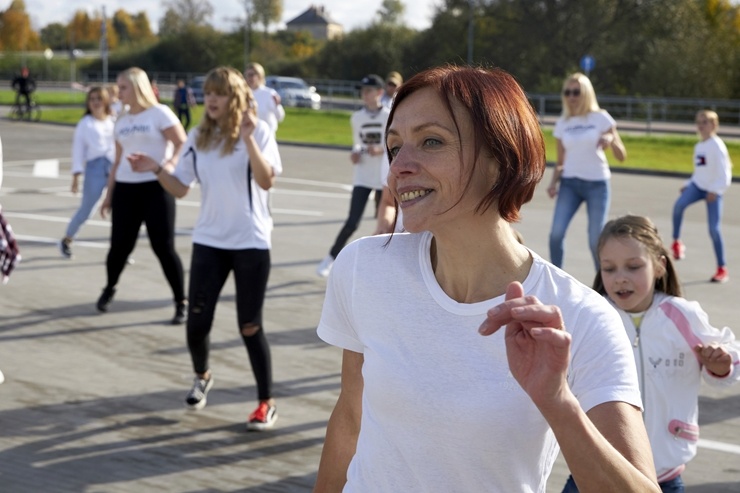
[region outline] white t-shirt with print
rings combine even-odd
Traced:
[[[351,124],[353,135],[353,151],[361,153],[360,161],[353,165],[353,185],[379,190],[383,187],[384,179],[387,175],[388,161],[382,157],[384,153],[372,157],[367,151],[369,145],[381,145],[384,149],[385,130],[390,111],[387,107],[381,107],[378,111],[372,112],[364,108],[355,112],[351,116]]]
[[[195,144],[198,133],[197,127],[190,132],[174,174],[181,183],[191,186],[197,181],[201,187],[201,209],[193,231],[193,243],[229,250],[253,248],[260,249],[270,249],[273,224],[269,209],[269,193],[258,185],[248,169],[249,156],[244,141],[240,138],[230,155],[221,155],[221,148],[203,150],[197,149]],[[272,166],[276,177],[282,173],[282,163],[274,135],[268,124],[259,119],[253,135],[266,161]]]
[[[163,131],[180,123],[177,117],[167,105],[158,104],[148,108],[138,114],[125,113],[119,116],[116,121],[114,134],[116,142],[122,147],[122,154],[116,173],[116,181],[124,183],[141,183],[158,180],[154,172],[134,172],[126,157],[133,153],[144,153],[160,163],[171,157],[173,152],[173,145],[163,136]]]
[[[572,116],[566,119],[561,117],[557,120],[553,132],[554,137],[561,141],[565,150],[562,178],[578,178],[591,181],[597,181],[609,179],[611,174],[605,153],[598,143],[603,133],[617,126],[615,121],[604,109],[581,116]]]
[[[431,233],[397,234],[387,243],[388,235],[361,238],[344,248],[333,265],[317,335],[330,344],[364,355],[361,429],[356,451],[349,467],[345,493],[369,492],[543,492],[559,449],[549,425],[509,372],[503,330],[485,338],[476,331],[490,308],[504,301],[503,296],[479,303],[463,304],[450,299],[436,281],[430,258]],[[532,252],[534,263],[523,285],[526,295],[536,295],[543,303],[559,305],[565,326],[572,336],[571,361],[567,381],[585,411],[607,401],[624,401],[640,407],[639,387],[632,350],[616,311],[601,296]]]

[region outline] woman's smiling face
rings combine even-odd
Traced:
[[[495,176],[495,165],[482,153],[476,158],[472,120],[466,110],[455,99],[451,100],[454,116],[449,112],[445,103],[435,89],[427,87],[419,90],[405,98],[395,110],[394,117],[388,129],[387,146],[392,155],[388,184],[403,213],[405,229],[412,232],[428,230],[433,232],[441,226],[452,223],[474,212],[481,199],[491,190]],[[469,181],[470,174],[476,175]]]

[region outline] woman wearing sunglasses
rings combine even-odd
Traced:
[[[562,96],[562,113],[555,125],[553,133],[557,143],[557,160],[551,183],[547,190],[551,198],[557,197],[549,240],[551,262],[558,267],[563,267],[565,233],[582,202],[586,202],[588,218],[588,237],[594,263],[598,270],[598,263],[596,250],[599,236],[607,219],[610,202],[610,172],[605,150],[611,148],[614,157],[621,162],[626,158],[626,151],[617,131],[615,120],[604,110],[600,109],[591,81],[583,73],[574,73],[564,81]]]

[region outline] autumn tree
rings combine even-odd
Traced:
[[[37,49],[41,48],[39,35],[32,30],[29,16],[26,12],[25,7],[25,2],[22,0],[13,0],[7,10],[0,12],[0,49],[14,51],[20,51]]]

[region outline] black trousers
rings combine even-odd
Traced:
[[[359,186],[355,186],[352,191],[349,214],[345,223],[339,233],[330,251],[330,255],[335,259],[340,251],[347,243],[352,235],[359,227],[369,197],[373,189]],[[376,216],[382,192],[382,190],[375,190],[375,211]]]
[[[133,251],[137,241],[141,224],[145,224],[152,249],[157,257],[172,291],[175,303],[185,300],[183,267],[180,258],[175,249],[174,235],[175,217],[175,198],[162,188],[157,180],[141,183],[127,183],[115,182],[112,198],[112,220],[110,246],[107,258],[107,287],[112,288],[116,286],[129,256]]]
[[[239,331],[247,351],[256,381],[259,400],[266,400],[272,397],[272,374],[270,350],[262,322],[262,312],[271,264],[270,251],[259,249],[227,250],[193,243],[189,288],[189,310],[187,324],[187,341],[195,373],[204,374],[209,370],[210,335],[218,299],[229,273],[233,271],[236,293],[236,305]],[[259,329],[252,335],[247,336],[241,331],[246,326],[255,326]]]

